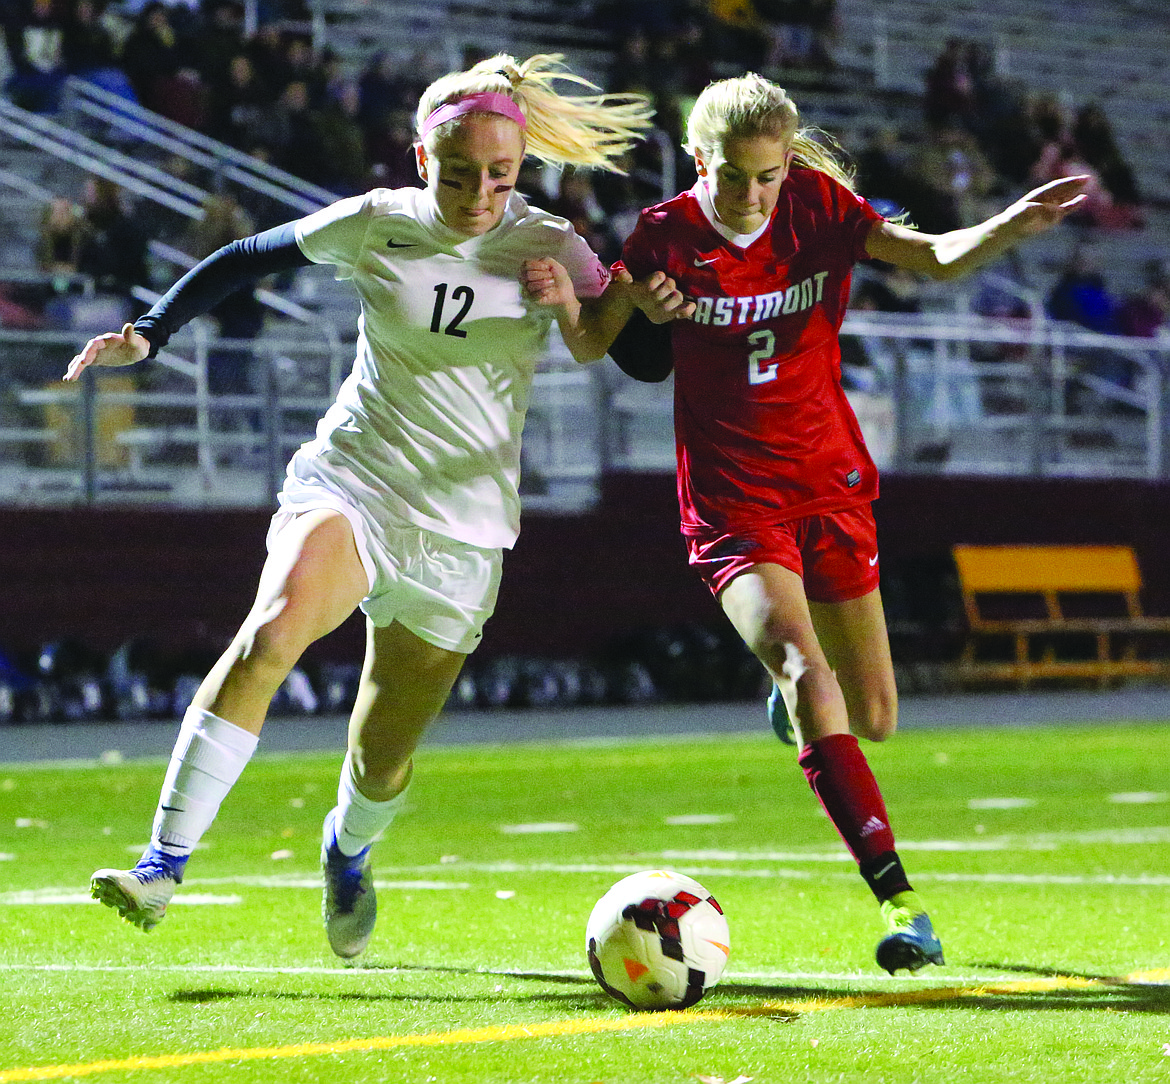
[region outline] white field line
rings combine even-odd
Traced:
[[[1112,874],[1090,875],[982,873],[935,873],[916,871],[913,880],[930,880],[954,883],[972,883],[1078,885],[1170,887],[1170,875],[1153,874],[1119,875]],[[458,868],[468,872],[522,875],[542,873],[602,873],[610,875],[624,875],[655,867],[656,863],[626,864],[548,863],[465,863]],[[765,869],[745,869],[723,866],[699,866],[687,865],[679,870],[697,878],[821,880],[828,878],[854,879],[857,875],[855,870],[805,870],[780,867]]]
[[[677,865],[690,875],[702,878],[801,880],[856,877],[850,857],[843,849],[827,851],[704,850],[664,850],[632,862],[480,863],[458,861],[416,866],[382,867],[382,872],[403,874],[474,873],[518,875],[550,873],[624,875],[663,865]],[[899,850],[929,852],[1028,852],[1089,845],[1144,846],[1170,843],[1170,826],[1002,836],[964,840],[899,841]],[[1041,874],[937,872],[916,871],[915,880],[962,884],[1047,885],[1125,887],[1170,887],[1170,874]],[[276,876],[245,875],[217,878],[189,878],[174,901],[197,905],[241,902],[239,896],[191,893],[190,889],[220,887],[320,890],[318,874],[287,874]],[[0,893],[0,906],[90,903],[91,899],[70,885]],[[375,887],[389,891],[471,890],[474,886],[468,881],[425,879],[376,879]],[[841,864],[842,870],[794,868],[803,865]],[[742,863],[778,863],[767,868],[743,868]],[[722,865],[698,865],[715,862]]]
[[[81,892],[70,889],[34,889],[0,894],[0,906],[58,906],[63,905],[94,904],[98,902],[89,892]],[[239,895],[221,895],[202,893],[181,893],[172,899],[171,903],[197,906],[220,905],[239,905],[243,900]]]
[[[234,905],[242,903],[242,897],[236,894],[199,893],[190,891],[192,887],[234,886],[279,889],[302,889],[321,890],[321,878],[291,875],[286,877],[253,877],[245,876],[199,880],[189,877],[170,902],[178,904],[197,905]],[[87,904],[96,903],[88,891],[82,892],[73,887],[46,887],[38,889],[22,890],[0,893],[0,906],[41,906]],[[376,879],[374,883],[378,890],[466,890],[472,887],[470,883],[413,880],[397,881]]]
[[[914,881],[960,884],[976,884],[1170,888],[1170,874],[1104,874],[1088,875],[1064,874],[961,873],[916,871]],[[523,876],[527,874],[602,874],[613,877],[653,868],[654,864],[462,863],[464,872]],[[679,870],[699,879],[752,880],[852,880],[857,876],[854,870],[812,871],[779,867],[770,869],[743,869],[725,866],[705,866],[685,865]],[[0,893],[0,906],[89,904],[95,902],[88,895],[71,888],[47,888]],[[231,885],[271,889],[320,889],[320,882],[314,878],[264,878],[233,877],[201,880],[191,878],[184,881],[185,886]],[[172,902],[199,905],[242,903],[238,895],[185,892],[181,890]],[[437,890],[471,890],[471,883],[389,882],[376,881],[376,887]]]
[[[989,835],[965,840],[898,840],[896,845],[899,852],[1022,852],[1057,849],[1066,846],[1100,845],[1120,846],[1170,843],[1170,825],[1130,829],[1109,829],[1073,832]],[[659,853],[661,857],[683,859],[723,861],[814,862],[851,861],[850,856],[842,848],[829,851],[775,851],[763,850],[741,851],[713,849],[693,850],[670,849]]]

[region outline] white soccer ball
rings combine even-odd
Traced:
[[[631,875],[614,884],[596,903],[587,922],[586,939],[588,958],[594,975],[603,990],[632,1008],[647,1010],[680,1009],[695,1004],[719,981],[730,952],[729,927],[720,905],[698,881],[673,871],[650,870]]]

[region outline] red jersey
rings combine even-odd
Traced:
[[[878,475],[841,384],[839,330],[846,311],[853,265],[864,256],[869,229],[882,217],[865,202],[822,172],[796,167],[784,181],[770,226],[744,250],[726,239],[706,217],[694,189],[644,211],[624,247],[622,261],[636,280],[661,269],[698,305],[692,320],[672,324],[675,389],[674,409],[680,510],[684,535],[757,526],[843,509],[877,498]]]

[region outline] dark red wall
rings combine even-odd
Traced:
[[[53,638],[74,637],[103,652],[134,636],[145,636],[172,650],[198,642],[221,647],[247,611],[263,558],[267,513],[148,510],[60,510],[0,508],[0,647],[25,651]],[[591,654],[622,633],[648,626],[722,619],[714,602],[687,568],[678,529],[672,477],[618,475],[607,481],[600,509],[587,516],[528,515],[517,548],[507,556],[499,607],[486,632],[483,652],[563,656]],[[1147,580],[1146,605],[1151,612],[1170,613],[1170,572],[1166,557],[1170,503],[1170,485],[1104,481],[1014,481],[903,476],[886,478],[877,508],[883,568],[920,557],[944,557],[954,542],[1124,542],[1136,547]],[[316,648],[317,657],[357,657],[362,647],[360,620],[353,619]]]

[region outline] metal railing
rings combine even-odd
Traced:
[[[905,315],[854,312],[842,328],[862,349],[845,371],[857,413],[879,465],[886,471],[1051,477],[1170,478],[1170,447],[1166,432],[1170,391],[1170,337],[1139,339],[1100,335],[1044,320],[1002,320],[950,314]],[[295,339],[252,342],[216,339],[207,323],[197,322],[177,336],[155,367],[102,371],[89,377],[83,391],[48,380],[22,380],[11,351],[37,346],[64,362],[81,344],[76,333],[0,331],[0,363],[10,366],[3,383],[10,388],[0,429],[0,502],[164,500],[181,505],[269,505],[291,449],[308,437],[336,391],[328,344]],[[578,367],[558,343],[538,370],[525,435],[524,482],[530,506],[588,507],[605,471],[673,470],[672,384],[642,385],[621,376],[610,362]],[[247,394],[212,395],[206,377],[212,352],[231,350],[250,363],[252,386]],[[139,373],[133,387],[109,374]],[[69,428],[73,452],[61,453]]]
[[[66,126],[80,127],[79,120],[83,118],[100,129],[103,141],[149,149],[159,155],[176,156],[201,170],[219,184],[251,192],[268,200],[284,212],[274,217],[293,218],[308,214],[334,201],[336,194],[244,153],[224,143],[177,123],[84,80],[71,76],[66,82],[59,116]],[[150,175],[149,155],[131,159]],[[183,183],[165,173],[163,177],[179,191],[185,191]],[[206,192],[195,189],[197,202],[206,196]]]

